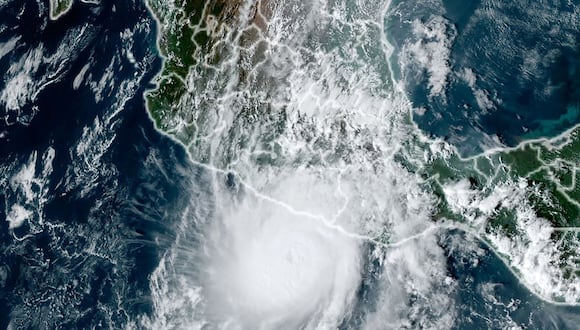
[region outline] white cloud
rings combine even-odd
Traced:
[[[403,45],[401,61],[404,67],[413,70],[413,66],[428,73],[428,85],[431,97],[439,96],[444,98],[446,89],[451,71],[450,60],[451,48],[457,33],[454,26],[449,23],[446,19],[440,16],[432,16],[425,23],[416,18],[412,23],[413,38],[407,43]]]

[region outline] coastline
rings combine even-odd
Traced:
[[[512,147],[499,147],[486,150],[479,154],[466,157],[462,157],[455,146],[445,142],[438,138],[431,138],[427,136],[426,132],[422,131],[413,120],[412,111],[414,111],[410,106],[409,113],[410,122],[413,128],[412,135],[418,137],[419,142],[435,149],[442,146],[439,154],[443,159],[453,156],[463,162],[476,161],[482,158],[489,157],[499,157],[510,152],[523,150],[528,147],[537,145],[549,151],[561,149],[565,146],[578,140],[580,129],[580,124],[577,125],[554,137],[548,137],[533,139],[522,141],[516,146]],[[494,252],[506,265],[509,270],[526,286],[531,293],[550,304],[572,306],[576,306],[580,305],[580,301],[575,303],[562,303],[541,295],[528,285],[522,277],[513,267],[508,258],[500,255],[495,246],[484,237],[482,237],[480,232],[468,226],[458,224],[455,226],[441,226],[441,228],[462,230],[473,235],[490,247],[490,250]],[[183,146],[191,162],[214,172],[225,173],[234,173],[237,175],[236,171],[221,169],[213,166],[206,163],[195,160],[191,153],[187,143],[173,134],[171,130],[165,130],[157,126],[157,120],[153,113],[148,100],[150,91],[144,94],[145,103],[148,115],[155,124],[155,128],[162,134],[169,137],[179,144]],[[150,6],[150,1],[146,1],[147,6],[151,12],[152,17],[156,20],[158,32],[157,39],[157,46],[159,53],[163,59],[163,67],[154,80],[156,85],[155,90],[159,87],[159,83],[163,80],[167,57],[160,48],[160,44],[162,39],[162,23]],[[392,81],[395,89],[400,93],[404,94],[404,90],[400,82]],[[573,227],[553,227],[554,230],[567,230],[576,231],[580,228],[572,226]],[[258,191],[245,182],[240,182],[249,189],[257,193]],[[392,67],[391,59],[387,58],[388,66]],[[558,144],[560,140],[567,140],[567,142]],[[387,13],[390,3],[386,6],[385,13]],[[394,77],[394,73],[390,72],[391,79]],[[573,140],[574,136],[577,140]]]

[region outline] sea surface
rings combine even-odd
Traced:
[[[398,71],[405,78],[411,99],[418,110],[413,117],[421,129],[436,137],[441,137],[457,146],[464,156],[472,156],[493,147],[507,146],[512,147],[528,139],[555,136],[580,123],[580,43],[578,1],[504,1],[482,0],[465,2],[444,0],[440,4],[436,1],[407,2],[393,1],[398,14],[387,18],[391,33],[390,39],[408,60],[409,66]],[[414,49],[406,44],[409,40],[426,47]]]

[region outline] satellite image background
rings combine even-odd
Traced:
[[[157,329],[577,329],[580,322],[580,189],[577,183],[580,156],[580,5],[577,1],[345,1],[34,0],[2,0],[0,10],[0,202],[0,329],[148,328]]]

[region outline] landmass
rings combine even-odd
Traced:
[[[157,79],[157,88],[147,93],[146,97],[148,109],[157,127],[166,132],[172,132],[181,142],[188,143],[193,137],[192,127],[176,127],[174,117],[186,117],[181,108],[187,93],[186,79],[191,70],[210,52],[213,45],[218,39],[220,26],[224,24],[224,17],[222,13],[235,8],[236,1],[220,0],[216,1],[158,0],[148,0],[148,5],[159,22],[158,48],[164,59],[163,68]]]
[[[438,199],[437,210],[434,216],[435,221],[450,220],[483,239],[502,257],[533,291],[552,301],[572,303],[578,302],[580,270],[580,187],[578,180],[580,165],[580,125],[554,138],[532,140],[521,143],[518,147],[494,150],[469,158],[461,158],[455,150],[443,149],[430,154],[428,163],[413,163],[420,155],[413,157],[401,154],[399,159],[410,171],[417,171],[425,180],[426,189],[434,192]],[[550,292],[554,285],[562,286],[558,293]],[[431,146],[424,145],[424,150],[429,150]]]
[[[443,224],[454,223],[460,228],[476,235],[490,245],[533,292],[552,302],[580,303],[580,188],[577,180],[580,161],[580,127],[575,127],[555,138],[530,140],[516,147],[493,150],[474,157],[462,158],[453,147],[442,141],[427,139],[412,123],[409,115],[409,125],[415,128],[394,159],[409,171],[421,177],[426,190],[431,191],[438,201],[432,216],[433,222]],[[146,95],[147,106],[156,127],[184,144],[196,161],[226,169],[236,161],[229,158],[222,162],[213,162],[211,148],[220,148],[241,150],[251,142],[237,131],[233,132],[227,146],[212,146],[212,131],[204,131],[211,116],[222,116],[212,112],[210,101],[212,97],[220,97],[219,92],[192,103],[191,96],[201,92],[194,88],[193,80],[210,85],[207,75],[221,74],[219,65],[233,59],[241,64],[244,60],[231,55],[232,50],[221,40],[233,36],[229,33],[238,19],[240,10],[246,10],[252,26],[238,39],[228,41],[242,46],[241,54],[248,44],[255,49],[248,61],[256,63],[255,57],[266,51],[254,37],[263,32],[267,23],[268,1],[260,1],[248,8],[243,8],[241,1],[224,1],[148,0],[148,4],[159,23],[158,48],[164,59],[164,66],[157,78],[157,87]],[[254,109],[265,106],[261,100],[256,100],[256,108],[240,111],[243,117],[232,119],[245,123],[262,123],[271,133],[268,141],[274,140],[271,135],[279,135],[285,124],[285,113],[272,110],[259,113]],[[268,148],[268,157],[256,159],[256,164],[275,163],[279,153],[276,148],[263,143],[263,148]],[[240,64],[236,84],[242,84],[247,73]],[[345,130],[349,123],[340,122],[331,129]],[[305,116],[300,121],[306,128],[309,119]],[[302,138],[310,139],[309,132],[304,129]],[[373,145],[365,146],[369,152],[376,152]],[[220,125],[215,124],[209,128],[214,129]]]
[[[73,1],[74,0],[50,0],[49,4],[50,10],[50,19],[52,20],[56,20],[67,12],[72,7]]]

